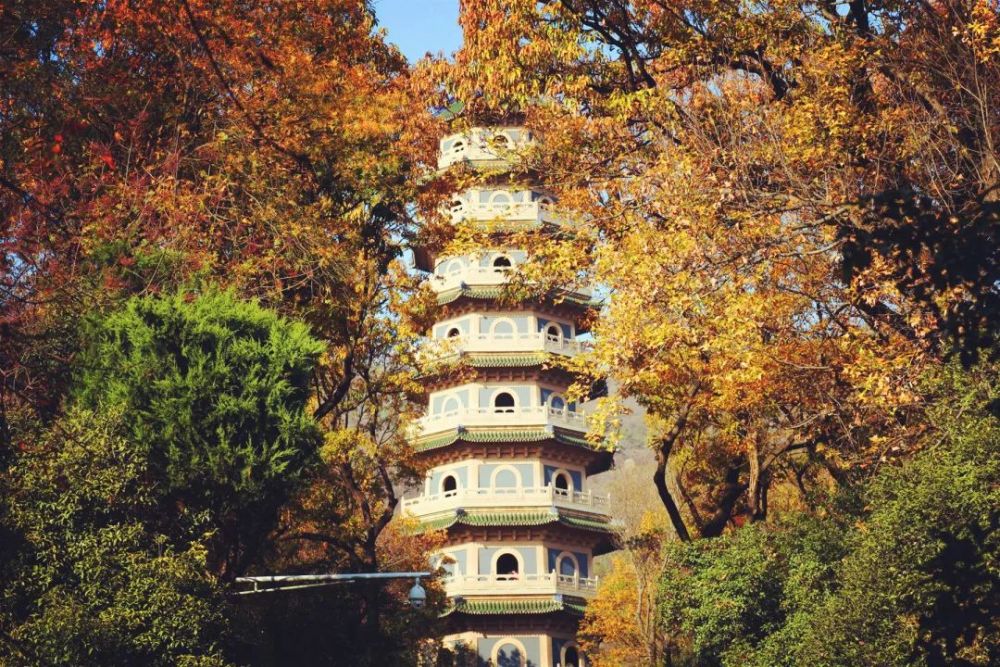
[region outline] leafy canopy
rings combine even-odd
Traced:
[[[0,652],[0,665],[62,666],[155,665],[221,666],[226,625],[219,582],[207,570],[209,527],[202,517],[193,517],[185,544],[174,544],[167,536],[148,529],[147,521],[159,511],[158,492],[149,460],[126,436],[121,409],[98,412],[72,410],[40,443],[21,455],[0,484],[9,502],[1,517],[12,530],[10,560],[0,561],[6,583],[0,597],[0,626],[6,629]]]
[[[199,295],[182,292],[167,297],[132,298],[123,309],[93,323],[88,332],[89,343],[80,361],[79,381],[73,396],[74,404],[93,411],[118,410],[130,442],[138,449],[158,481],[159,500],[165,506],[179,502],[191,511],[208,511],[227,535],[219,535],[227,545],[227,571],[240,565],[239,551],[262,537],[278,508],[308,468],[316,463],[320,440],[316,424],[307,410],[311,373],[324,346],[311,337],[305,324],[290,322],[256,304],[237,300],[232,293],[211,290]]]
[[[997,603],[1000,586],[1000,421],[986,406],[997,405],[996,371],[977,368],[971,377],[951,367],[927,389],[936,399],[928,414],[936,429],[925,439],[924,448],[910,462],[882,469],[858,498],[829,503],[826,516],[794,511],[773,525],[753,524],[716,539],[671,546],[659,593],[661,620],[673,638],[674,656],[707,665],[879,665],[994,664],[1000,655],[1000,608]]]

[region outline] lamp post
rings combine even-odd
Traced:
[[[308,575],[268,575],[241,577],[235,579],[236,583],[253,585],[250,590],[237,591],[235,595],[249,595],[272,592],[322,587],[334,585],[355,583],[368,580],[388,580],[413,578],[415,582],[409,591],[408,598],[410,605],[416,609],[422,608],[426,602],[426,592],[420,583],[420,577],[431,576],[432,572],[378,572],[371,573],[322,574]]]

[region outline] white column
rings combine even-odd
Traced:
[[[540,656],[539,656],[541,664],[547,667],[550,666],[555,665],[555,661],[552,650],[553,641],[551,636],[546,635],[542,635],[539,637],[540,649]]]
[[[480,488],[479,474],[480,468],[483,463],[482,459],[474,459],[470,461],[469,472],[470,476],[469,483],[469,489],[479,489]]]

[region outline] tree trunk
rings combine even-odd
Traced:
[[[747,488],[747,484],[739,484],[739,474],[743,467],[742,460],[731,465],[727,470],[723,484],[723,492],[716,512],[705,524],[700,531],[702,537],[716,537],[720,535],[731,518],[737,502]]]
[[[685,427],[691,411],[695,397],[700,389],[700,383],[695,383],[690,390],[688,400],[678,412],[674,423],[670,430],[660,439],[656,454],[657,466],[653,476],[653,480],[661,500],[667,512],[672,525],[679,539],[683,541],[690,541],[691,537],[676,503],[668,487],[667,480],[667,474],[670,454]]]
[[[666,509],[672,525],[679,539],[683,541],[690,541],[691,538],[677,505],[671,494],[666,481],[666,474],[671,446],[664,446],[661,442],[661,446],[656,455],[657,465],[653,478],[661,501]]]

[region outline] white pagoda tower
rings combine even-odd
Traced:
[[[442,310],[429,335],[427,358],[449,357],[454,363],[429,367],[423,378],[427,411],[412,434],[414,447],[429,469],[422,495],[403,500],[403,511],[417,518],[424,529],[446,529],[448,540],[436,558],[449,573],[445,585],[449,600],[444,647],[473,656],[465,665],[507,667],[581,667],[587,663],[573,639],[586,602],[596,589],[593,556],[612,550],[608,497],[591,492],[590,477],[611,467],[611,454],[588,445],[584,413],[564,396],[575,377],[552,361],[579,353],[591,302],[589,294],[565,291],[530,301],[510,301],[503,290],[527,255],[505,242],[510,232],[536,228],[538,235],[567,230],[568,223],[552,211],[553,197],[530,182],[518,184],[509,173],[510,156],[533,140],[523,126],[478,127],[441,139],[438,169],[465,168],[479,172],[479,185],[460,194],[449,207],[454,224],[482,225],[489,230],[495,247],[481,255],[435,257],[426,248],[416,248],[416,266],[428,272]]]

